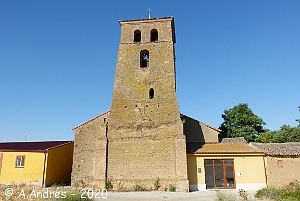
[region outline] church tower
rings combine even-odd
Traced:
[[[113,95],[108,123],[107,138],[107,161],[106,178],[111,180],[115,189],[132,189],[133,186],[139,185],[149,189],[154,186],[155,181],[159,179],[161,185],[168,187],[172,185],[176,187],[176,191],[188,191],[186,148],[185,138],[176,95],[175,70],[175,58],[174,45],[176,41],[175,34],[173,17],[162,18],[120,21],[121,29],[121,37],[120,41],[115,75]]]

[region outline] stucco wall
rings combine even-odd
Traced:
[[[263,156],[238,155],[217,155],[219,156],[213,155],[208,155],[198,156],[188,154],[188,175],[189,183],[191,190],[206,190],[205,179],[205,174],[204,159],[234,159],[234,165],[235,177],[236,189],[253,190],[259,189],[266,186],[266,180],[264,166]],[[198,173],[198,168],[201,168],[201,173]]]
[[[218,142],[218,135],[219,133],[217,131],[210,128],[206,126],[200,122],[196,120],[185,115],[181,115],[181,118],[183,122],[184,135],[186,136],[186,141],[187,143],[192,142],[192,143],[199,142],[203,143],[212,142]]]
[[[22,184],[31,185],[42,186],[43,178],[44,160],[45,156],[44,153],[24,152],[0,152],[3,154],[2,159],[2,165],[0,173],[0,185],[3,184],[7,185],[12,184],[18,184],[18,185]],[[24,167],[21,167],[17,168],[16,165],[16,160],[17,156],[25,156],[24,165]]]
[[[54,184],[59,184],[70,185],[71,183],[72,160],[73,156],[73,150],[74,144],[72,141],[71,143],[48,150],[47,155],[45,181],[45,186],[50,186]]]
[[[268,186],[279,186],[286,185],[296,180],[300,181],[300,157],[293,157],[295,158],[289,157],[271,156],[267,156],[265,159],[266,166],[267,182]]]

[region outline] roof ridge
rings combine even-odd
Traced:
[[[109,110],[105,112],[87,121],[73,128],[72,130],[76,129],[94,120],[106,114],[110,113],[110,110]]]
[[[26,142],[8,142],[0,143],[0,151],[11,151],[16,152],[14,151],[29,152],[44,152],[51,149],[55,148],[75,142],[72,140],[68,140],[70,141],[44,141]]]
[[[66,141],[65,143],[51,147],[47,148],[46,151],[52,149],[62,146],[69,144],[75,141]]]
[[[181,113],[180,114],[182,115],[197,121],[207,127],[217,131],[219,132],[223,131],[220,129],[215,127],[200,121],[196,119]]]

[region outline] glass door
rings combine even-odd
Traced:
[[[234,166],[233,159],[206,159],[204,160],[205,168],[205,181],[207,189],[212,189],[217,188],[222,189],[235,188],[234,171]]]

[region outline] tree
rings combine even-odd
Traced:
[[[293,142],[300,142],[300,119],[297,119],[295,120],[299,122],[299,125],[294,127],[292,127],[289,125],[282,125],[279,130],[273,131],[267,130],[263,133],[260,134],[255,140],[256,142],[269,143],[274,143]],[[299,111],[300,109],[300,105],[299,107]]]
[[[273,141],[274,137],[274,131],[266,130],[266,131],[260,134],[255,140],[255,142],[268,143]]]
[[[221,133],[221,137],[243,137],[248,141],[246,142],[251,142],[255,140],[260,134],[264,132],[263,125],[265,125],[265,123],[261,118],[254,114],[250,108],[249,108],[247,103],[241,103],[228,110],[224,110],[224,114],[222,114],[222,119],[223,117],[224,121],[219,127],[222,131]]]
[[[300,123],[300,119],[296,119],[297,122],[298,120],[299,124],[298,127],[300,127]],[[300,110],[300,106],[298,106],[299,112]]]
[[[257,142],[261,142],[266,143],[271,142],[269,143],[274,143],[293,142],[300,142],[300,126],[292,127],[289,125],[282,125],[280,129],[281,130],[273,131],[267,131],[259,135],[259,137],[254,140]]]

